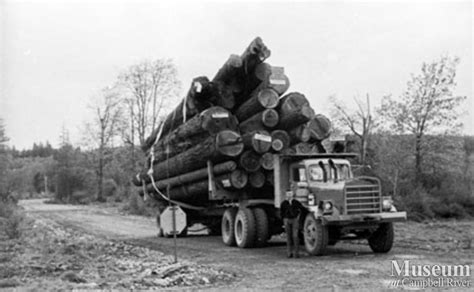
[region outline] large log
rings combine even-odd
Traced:
[[[274,108],[278,105],[279,97],[278,93],[272,89],[266,88],[264,89],[258,89],[253,92],[248,100],[244,103],[235,111],[235,115],[239,121],[243,121],[262,111],[266,109],[270,109]]]
[[[273,154],[268,152],[262,155],[260,159],[260,164],[263,169],[268,170],[272,170],[274,167]]]
[[[278,124],[279,118],[277,111],[273,109],[267,109],[258,113],[246,120],[240,123],[239,129],[242,133],[249,132],[256,130],[264,130],[268,128],[273,128]]]
[[[208,160],[217,163],[227,160],[230,157],[236,157],[242,152],[244,146],[238,133],[228,130],[220,131],[216,136],[211,136],[201,143],[196,145],[184,152],[171,158],[153,165],[153,176],[155,181],[175,176],[195,170],[206,166]],[[146,170],[145,169],[133,179],[133,183],[138,186],[142,184],[142,180],[149,184],[150,180]]]
[[[242,134],[242,139],[245,146],[247,148],[253,149],[255,152],[259,153],[263,153],[268,151],[271,147],[272,142],[272,138],[268,132],[263,130],[256,130],[258,131],[254,131],[247,133]]]
[[[189,204],[197,204],[202,205],[208,201],[209,191],[209,182],[208,179],[174,187],[169,189],[169,199]],[[218,187],[231,190],[236,190],[244,188],[247,185],[248,179],[247,173],[238,169],[228,173],[216,177],[215,181]],[[147,185],[146,189],[148,193],[154,194],[154,198],[161,201],[165,199],[155,193],[157,192],[152,185]],[[168,193],[166,189],[160,189],[160,192],[167,197]]]
[[[308,154],[313,153],[313,144],[311,144],[306,142],[302,142],[292,146],[292,148],[295,152],[295,154]]]
[[[289,88],[290,84],[288,77],[284,73],[284,68],[272,66],[266,63],[261,63],[256,67],[254,72],[250,72],[246,77],[245,80],[241,81],[244,89],[240,92],[236,98],[236,104],[244,104],[247,100],[260,91],[266,89],[273,89],[279,97],[281,95]]]
[[[155,184],[158,189],[166,189],[168,186],[172,188],[178,185],[182,185],[201,180],[208,178],[208,168],[207,167],[180,175],[167,179],[156,181]],[[213,166],[213,173],[216,177],[223,174],[232,172],[237,169],[237,163],[233,161],[227,161]]]
[[[242,58],[238,55],[232,54],[228,59],[225,64],[221,67],[215,76],[212,81],[215,82],[222,83],[227,85],[231,87],[234,82],[237,75],[238,76],[242,70],[243,62],[242,63]]]
[[[180,103],[172,112],[168,114],[163,123],[163,126],[161,132],[161,137],[163,137],[176,128],[188,120],[195,115],[207,108],[211,107],[213,105],[208,101],[204,95],[209,93],[208,89],[211,85],[207,77],[198,77],[193,80],[190,89],[189,89],[185,99],[183,99]],[[158,130],[155,132],[158,133]],[[153,140],[154,143],[154,139],[150,139]]]
[[[242,61],[243,65],[243,72],[251,72],[255,71],[257,65],[264,62],[270,56],[271,52],[265,45],[260,37],[256,37],[249,45],[241,56]]]
[[[283,130],[275,130],[271,132],[272,142],[272,149],[275,151],[282,151],[283,149],[287,149],[290,145],[290,138],[287,132]]]
[[[260,155],[259,155],[252,150],[247,150],[242,153],[242,154],[239,159],[239,166],[246,170],[246,171],[251,172],[257,171],[260,167]]]
[[[212,107],[205,110],[177,128],[166,136],[161,139],[153,146],[155,154],[155,161],[159,162],[174,156],[188,149],[197,144],[201,143],[203,140],[211,135],[214,135],[223,130],[237,130],[238,123],[235,117],[225,109],[220,107]]]
[[[308,142],[310,139],[311,134],[310,129],[308,126],[309,121],[307,124],[303,124],[296,127],[288,131],[288,132],[290,139],[290,144],[293,145],[302,142]]]
[[[307,127],[310,133],[310,137],[311,141],[321,141],[329,137],[330,135],[331,125],[331,121],[325,116],[321,114],[319,114],[314,117],[307,123]]]
[[[252,188],[260,188],[264,186],[266,179],[265,174],[261,171],[257,171],[249,174],[249,183]]]
[[[314,110],[310,106],[306,105],[299,108],[295,108],[294,111],[286,112],[279,112],[280,119],[277,128],[287,130],[289,130],[307,122],[314,117]]]

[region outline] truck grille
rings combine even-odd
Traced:
[[[345,190],[346,200],[346,212],[348,215],[352,214],[375,213],[379,213],[381,210],[381,203],[380,190],[379,185],[362,184],[364,185],[347,185]]]

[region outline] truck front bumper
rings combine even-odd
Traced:
[[[347,215],[325,215],[320,217],[323,225],[336,225],[341,226],[357,224],[366,224],[392,222],[401,222],[406,221],[407,217],[406,212],[384,212],[382,213],[367,214]]]

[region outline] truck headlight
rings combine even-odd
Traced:
[[[326,211],[331,211],[333,207],[333,206],[332,202],[328,201],[325,201],[323,204],[323,210]]]
[[[313,206],[315,205],[315,198],[314,194],[310,193],[308,196],[308,205]]]
[[[385,211],[390,211],[393,205],[393,201],[392,201],[391,197],[383,197],[382,206],[382,210]]]

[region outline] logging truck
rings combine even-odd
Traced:
[[[228,189],[234,177],[220,177],[215,175],[214,166],[208,161],[207,174],[208,178],[206,200],[197,209],[185,204],[168,207],[158,215],[157,221],[160,234],[186,233],[187,227],[197,223],[205,224],[213,234],[221,234],[224,244],[244,248],[264,246],[271,237],[283,232],[283,222],[280,216],[280,205],[286,197],[286,192],[290,191],[290,185],[297,185],[296,197],[306,209],[300,217],[302,229],[300,234],[307,252],[312,255],[320,255],[324,253],[328,245],[335,245],[339,240],[352,239],[368,239],[368,243],[373,252],[384,253],[391,249],[394,238],[393,222],[406,221],[406,212],[398,212],[394,206],[390,197],[382,196],[380,180],[373,177],[353,177],[350,160],[355,156],[351,154],[273,154],[273,180],[270,187],[258,189],[244,188],[238,191]]]

